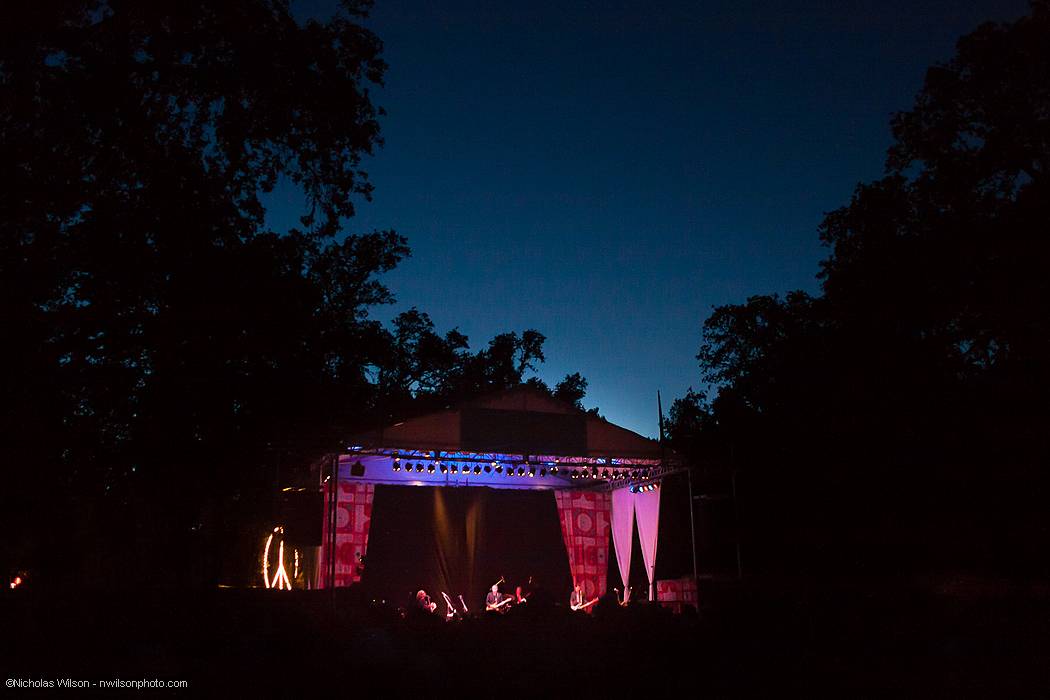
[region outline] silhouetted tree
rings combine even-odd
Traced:
[[[672,407],[671,436],[703,461],[742,467],[744,522],[752,549],[770,566],[828,565],[838,567],[981,567],[1045,569],[1046,528],[1041,513],[1047,490],[1046,394],[1050,388],[1050,247],[1050,211],[1048,114],[1050,106],[1050,5],[1035,1],[1030,16],[1008,25],[986,24],[959,41],[956,57],[930,69],[913,110],[895,116],[886,178],[858,187],[849,205],[827,215],[819,233],[831,253],[821,264],[822,296],[752,297],[746,304],[718,308],[704,324],[704,342],[699,355],[703,378],[719,387],[709,407],[692,396]]]
[[[0,59],[0,314],[9,330],[3,351],[0,461],[5,473],[0,569],[14,563],[52,581],[194,583],[213,582],[230,547],[249,552],[243,540],[268,515],[279,472],[338,446],[343,436],[376,420],[377,413],[406,414],[518,383],[543,360],[543,335],[533,330],[497,335],[484,350],[470,354],[465,336],[455,330],[439,337],[426,315],[414,309],[398,316],[390,330],[368,317],[368,307],[393,301],[378,278],[409,253],[404,238],[390,231],[344,236],[343,224],[354,212],[354,197],[369,197],[372,189],[360,161],[380,143],[378,117],[367,86],[381,81],[380,39],[357,24],[371,3],[347,0],[330,20],[297,23],[282,0],[128,3],[103,0],[70,3],[45,1],[8,8]],[[283,178],[302,189],[308,205],[297,227],[283,233],[267,230],[261,196]]]
[[[566,375],[560,382],[555,385],[551,395],[557,399],[573,405],[582,410],[584,409],[582,401],[586,394],[588,382],[579,372]]]
[[[408,249],[392,231],[330,240],[353,210],[352,198],[372,191],[359,162],[378,142],[378,115],[365,86],[382,78],[379,39],[351,21],[365,12],[366,3],[344,2],[342,14],[326,22],[295,23],[283,1],[234,3],[42,2],[8,8],[0,54],[0,160],[5,186],[0,194],[0,313],[11,331],[4,345],[3,432],[6,554],[79,577],[106,569],[131,576],[151,570],[158,580],[204,580],[214,576],[214,553],[224,517],[262,481],[266,442],[287,440],[330,410],[350,410],[369,397],[363,367],[380,329],[365,320],[365,308],[391,298],[374,276],[393,267]],[[302,188],[310,204],[299,228],[280,236],[266,230],[259,196],[283,176]]]

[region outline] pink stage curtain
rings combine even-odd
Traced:
[[[650,586],[649,595],[649,600],[655,600],[655,566],[658,540],[660,495],[660,489],[653,491],[634,494],[634,506],[637,519],[639,536],[645,567]]]
[[[366,556],[374,490],[373,484],[352,483],[341,479],[337,498],[335,564],[335,587],[344,587],[360,581],[359,556],[362,558]],[[326,586],[326,578],[329,535],[328,496],[328,485],[325,485],[325,504],[324,533],[318,572],[318,589]]]
[[[620,488],[613,491],[611,495],[612,533],[616,556],[625,596],[629,585],[629,580],[633,540],[634,518],[634,496],[628,488]]]
[[[607,556],[610,521],[611,498],[609,493],[571,490],[554,491],[557,504],[564,542],[566,546],[571,573],[575,581],[580,585],[586,602],[603,595],[606,590]]]

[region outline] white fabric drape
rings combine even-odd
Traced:
[[[639,537],[644,562],[649,582],[649,601],[655,600],[655,564],[657,551],[660,497],[660,489],[652,491],[634,494],[634,508],[637,518]]]
[[[627,591],[629,583],[634,523],[634,496],[627,487],[612,491],[611,524],[615,553],[623,585],[622,591]]]

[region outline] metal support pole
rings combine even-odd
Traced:
[[[336,560],[336,534],[337,516],[336,509],[338,502],[338,474],[339,454],[332,454],[332,459],[330,467],[330,475],[328,525],[329,529],[328,536],[328,551],[329,555],[326,559],[327,583],[331,591],[331,599],[334,610],[335,604]]]
[[[691,532],[692,554],[693,576],[694,582],[698,587],[698,573],[696,551],[695,528],[694,506],[692,480],[691,476],[692,472],[691,468],[687,469],[688,485],[688,490],[690,521]]]
[[[734,522],[736,550],[736,556],[738,580],[742,580],[742,568],[741,553],[740,534],[739,511],[737,496],[736,477],[736,470],[734,466],[731,476],[734,511]]]

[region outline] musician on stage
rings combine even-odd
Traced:
[[[572,589],[572,593],[569,594],[569,610],[575,611],[578,610],[586,610],[591,603],[589,602],[584,605],[584,593],[579,584],[573,581]]]
[[[492,586],[490,592],[486,597],[486,611],[493,611],[499,609],[503,601],[503,597],[499,590],[498,582]]]
[[[424,590],[419,590],[416,595],[416,603],[419,610],[426,613],[433,613],[436,608],[436,604],[432,602]]]

